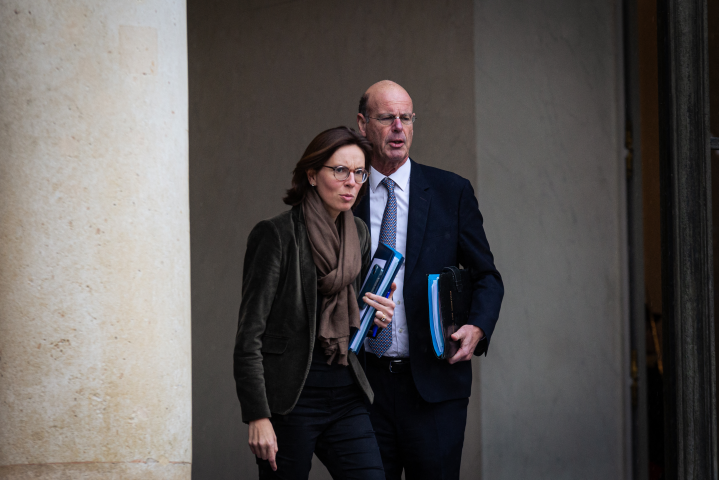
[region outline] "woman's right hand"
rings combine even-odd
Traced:
[[[377,295],[368,292],[363,299],[366,304],[376,309],[374,321],[374,324],[380,328],[386,328],[393,318],[394,310],[396,305],[392,299],[394,293],[397,287],[396,283],[392,282],[390,294],[387,298]]]
[[[272,425],[268,417],[255,420],[249,422],[249,446],[253,454],[264,460],[268,460],[273,471],[277,470],[275,457],[278,449],[276,436]]]

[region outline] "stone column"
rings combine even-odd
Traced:
[[[0,5],[0,479],[190,479],[191,464],[191,400],[186,21],[184,0],[1,0]]]

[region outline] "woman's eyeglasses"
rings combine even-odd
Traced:
[[[344,181],[349,177],[350,173],[350,169],[345,166],[331,166],[323,165],[323,167],[332,169],[335,178],[340,181]],[[365,182],[368,178],[369,172],[362,168],[354,170],[354,178],[356,182],[360,184]]]

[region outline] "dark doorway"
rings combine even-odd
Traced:
[[[661,250],[660,165],[658,73],[657,13],[657,0],[629,0],[624,3],[624,14],[627,177],[630,265],[631,317],[631,348],[633,453],[633,478],[639,480],[657,480],[663,478],[664,469],[662,328],[662,265]]]

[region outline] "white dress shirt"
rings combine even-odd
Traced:
[[[405,261],[396,275],[395,282],[397,286],[393,299],[396,305],[392,322],[392,344],[383,356],[390,357],[409,357],[409,341],[403,293],[403,289],[405,270]],[[406,257],[406,247],[409,205],[409,194],[411,163],[408,159],[398,170],[388,177],[396,183],[394,190],[397,205],[396,250]],[[369,177],[371,252],[373,257],[378,245],[382,221],[388,198],[388,189],[379,183],[386,177],[371,166],[371,173]],[[372,349],[366,341],[365,347],[370,353]]]

